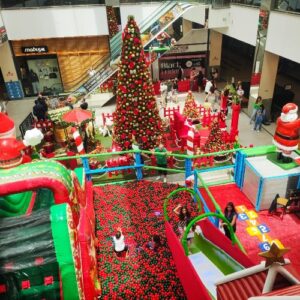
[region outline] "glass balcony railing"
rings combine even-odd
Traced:
[[[105,5],[106,1],[104,0],[0,0],[0,7],[4,9],[7,8],[24,8],[45,7],[57,6],[80,5]],[[131,4],[154,3],[161,3],[164,1],[143,0],[139,1],[133,0],[120,0],[119,3],[122,4]],[[178,2],[199,3],[207,4],[207,1],[211,2],[211,0],[182,0]],[[217,0],[220,1],[222,0]],[[228,0],[223,0],[226,1]]]
[[[230,6],[230,2],[232,1],[228,0],[212,0],[211,5],[212,3],[212,8],[216,9],[221,8],[229,8]]]
[[[231,0],[230,2],[233,4],[238,4],[252,6],[259,7],[261,2],[261,0]]]
[[[25,7],[23,8],[43,7],[57,6],[78,5],[88,5],[101,4],[105,4],[105,0],[0,0],[0,7],[5,9],[6,8],[20,8]]]
[[[277,0],[275,3],[275,9],[281,11],[287,12],[291,12],[300,13],[300,0]]]

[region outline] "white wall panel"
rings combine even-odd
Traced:
[[[135,4],[137,5],[125,5],[125,4],[120,6],[121,20],[122,24],[122,28],[125,28],[127,21],[129,15],[133,15],[138,25],[147,17],[151,15],[156,9],[158,9],[161,4],[157,3],[152,3],[154,4],[141,5]]]
[[[209,28],[213,28],[215,30],[234,38],[254,46],[256,45],[257,27],[258,25],[259,9],[236,5],[232,5],[230,9],[218,9],[210,10],[209,17]]]
[[[270,15],[268,33],[266,46],[266,50],[273,53],[283,57],[287,58],[296,62],[300,64],[300,16],[291,14],[276,12],[272,11]]]
[[[4,21],[3,23],[2,17],[1,10],[0,13],[0,27],[4,26]]]
[[[10,40],[41,38],[70,37],[83,36],[106,35],[108,34],[106,11],[105,6],[93,6],[89,7],[59,7],[51,8],[33,9],[11,10],[2,10],[2,15],[7,32]]]
[[[206,6],[204,5],[200,5],[195,7],[194,6],[191,10],[190,8],[185,14],[184,12],[183,18],[192,22],[198,23],[199,24],[204,25],[205,21],[205,10]]]

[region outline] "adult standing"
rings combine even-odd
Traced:
[[[210,107],[213,112],[215,108],[214,108],[216,101],[217,97],[216,96],[216,91],[214,87],[215,86],[211,86],[211,87],[207,95],[206,94],[205,102],[206,102],[210,103]]]
[[[6,114],[7,114],[7,110],[5,101],[3,100],[1,101],[0,102],[0,112]]]
[[[30,80],[32,85],[33,90],[33,94],[36,95],[39,93],[39,79],[37,74],[31,69],[29,75]]]
[[[183,79],[184,77],[184,70],[181,65],[178,70],[178,74],[177,77],[179,81]]]
[[[224,215],[227,220],[231,225],[233,229],[234,232],[236,232],[236,227],[237,215],[235,207],[233,203],[234,202],[228,202],[226,206],[224,211]],[[230,231],[226,222],[225,224],[221,219],[220,223],[224,230],[226,236],[230,239],[231,239]]]
[[[237,91],[238,98],[239,96],[240,103],[242,103],[244,94],[244,91],[242,87],[242,85],[239,81]]]
[[[228,106],[229,89],[224,89],[226,90],[223,90],[221,94],[220,109],[227,117],[228,110]]]
[[[82,102],[80,106],[81,109],[86,110],[88,109],[88,102],[87,104],[85,96],[82,100]]]
[[[205,87],[205,93],[208,94],[212,86],[214,86],[214,84],[212,79],[208,80],[207,81]]]
[[[41,93],[38,93],[38,97],[37,99],[41,104],[43,107],[46,113],[48,111],[48,107],[46,99]]]
[[[197,72],[195,68],[194,67],[191,69],[190,76],[190,90],[193,91],[193,89],[195,81],[196,78],[198,73]]]
[[[197,79],[198,87],[198,91],[199,93],[202,92],[203,88],[203,82],[204,76],[201,70],[198,72]]]
[[[44,120],[46,117],[46,110],[45,110],[43,105],[41,101],[37,100],[35,100],[35,104],[33,108],[33,112],[34,116],[38,119],[38,121]]]
[[[160,153],[165,155],[156,155],[157,167],[162,168],[167,168],[167,158],[166,153],[167,155],[167,149],[165,148],[163,143],[160,143],[158,147],[156,149],[155,147],[154,153]],[[163,180],[165,184],[167,181],[167,171],[165,170],[158,170],[159,176],[155,179],[159,180],[161,179],[161,175],[165,176]]]

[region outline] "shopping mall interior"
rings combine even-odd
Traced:
[[[80,0],[0,0],[0,299],[190,299],[245,300],[300,299],[300,243],[298,227],[300,223],[300,120],[298,108],[300,104],[300,0],[208,0],[186,1]]]

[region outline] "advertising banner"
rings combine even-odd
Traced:
[[[177,77],[178,73],[180,67],[182,67],[184,71],[183,77],[189,78],[189,74],[192,68],[196,68],[196,70],[204,69],[206,62],[206,53],[181,53],[183,54],[164,56],[159,59],[159,76],[160,80],[164,80],[173,79]]]

